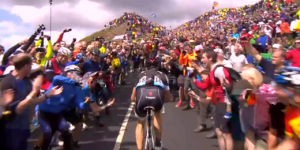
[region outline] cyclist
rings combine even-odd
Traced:
[[[146,64],[146,69],[148,70],[142,72],[138,75],[138,79],[132,92],[131,100],[136,103],[134,110],[135,110],[135,114],[138,119],[136,129],[136,141],[138,150],[142,150],[143,142],[143,135],[145,119],[147,113],[145,109],[147,107],[154,107],[154,127],[156,139],[155,140],[155,146],[158,150],[162,148],[161,138],[162,126],[161,111],[163,104],[165,100],[169,100],[171,98],[171,94],[169,88],[169,84],[168,77],[160,71],[157,71],[159,63],[154,59],[149,59]]]
[[[284,67],[281,72],[275,74],[275,82],[277,82],[276,91],[279,101],[280,101],[287,106],[285,112],[285,129],[286,137],[281,143],[275,150],[280,150],[284,149],[297,150],[300,148],[300,135],[299,131],[300,127],[300,120],[299,122],[300,114],[300,84],[299,79],[300,69],[296,67]]]
[[[38,105],[39,117],[39,121],[41,129],[43,133],[43,137],[41,145],[41,150],[47,150],[51,142],[53,134],[57,131],[56,130],[60,131],[64,141],[64,150],[71,150],[73,146],[77,146],[72,140],[72,136],[68,129],[69,129],[68,124],[65,119],[68,119],[69,122],[76,124],[82,122],[82,116],[72,111],[76,110],[75,108],[79,108],[81,109],[85,108],[86,101],[84,101],[84,96],[79,83],[81,78],[79,74],[80,70],[78,66],[71,65],[64,68],[63,77],[62,75],[58,75],[54,77],[49,89],[52,89],[53,86],[64,86],[64,91],[60,95],[50,98],[45,102]],[[69,109],[73,108],[75,109]]]
[[[68,48],[62,47],[60,47],[56,55],[58,56],[52,58],[45,63],[45,76],[43,84],[41,87],[42,90],[48,90],[51,83],[55,75],[61,75],[61,71],[62,73],[65,66],[68,62],[70,57],[71,57],[71,52]]]

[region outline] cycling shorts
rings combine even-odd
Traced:
[[[69,127],[68,123],[67,122],[61,114],[56,114],[47,112],[39,111],[38,116],[38,121],[40,125],[41,129],[43,133],[55,133],[56,131],[65,132],[63,131],[68,131]]]
[[[82,123],[83,121],[83,115],[79,110],[78,108],[74,108],[67,111],[64,111],[63,113],[63,117],[64,117],[66,121],[70,122],[73,125],[77,125],[75,124]]]
[[[161,88],[156,86],[150,86],[148,87],[141,87],[136,89],[136,98],[135,113],[136,117],[140,119],[144,119],[146,117],[147,113],[146,107],[151,107],[153,108],[155,112],[157,112],[161,111],[163,104],[164,98],[163,100],[164,93],[164,89]]]

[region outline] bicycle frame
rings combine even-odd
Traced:
[[[152,121],[153,119],[153,115],[152,110],[151,108],[147,108],[147,115],[146,119],[147,123],[146,138],[145,143],[145,150],[154,150],[155,148],[154,138],[153,125]]]

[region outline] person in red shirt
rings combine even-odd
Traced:
[[[285,60],[291,60],[291,65],[294,67],[300,67],[300,38],[296,38],[295,42],[295,46],[296,48],[292,50],[291,50],[288,52],[287,53],[285,58],[287,59]]]
[[[208,50],[203,53],[201,61],[204,63],[207,68],[207,70],[210,70],[208,79],[207,77],[204,82],[201,82],[195,79],[194,80],[195,86],[201,90],[203,91],[207,89],[212,88],[214,89],[215,97],[217,100],[216,109],[214,113],[214,126],[217,136],[220,148],[221,149],[233,150],[233,141],[231,136],[230,127],[230,123],[229,119],[224,118],[227,109],[227,105],[225,101],[225,97],[226,93],[224,92],[223,87],[226,85],[224,84],[231,85],[231,79],[229,73],[223,66],[215,67],[219,65],[217,62],[217,53],[213,51],[209,50]],[[201,72],[205,69],[203,68],[195,68],[197,72]]]

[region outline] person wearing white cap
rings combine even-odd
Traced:
[[[225,66],[226,67],[232,68],[232,66],[231,62],[225,59],[224,58],[224,53],[222,49],[217,49],[219,48],[213,50],[218,54],[218,58],[216,59],[218,59],[218,63],[219,63]]]
[[[242,49],[241,45],[237,44],[236,44],[234,48],[234,51],[235,55],[232,55],[229,59],[229,60],[232,64],[232,68],[238,72],[241,72],[242,68],[245,64],[249,64],[248,63],[246,56],[243,54],[242,53]]]

